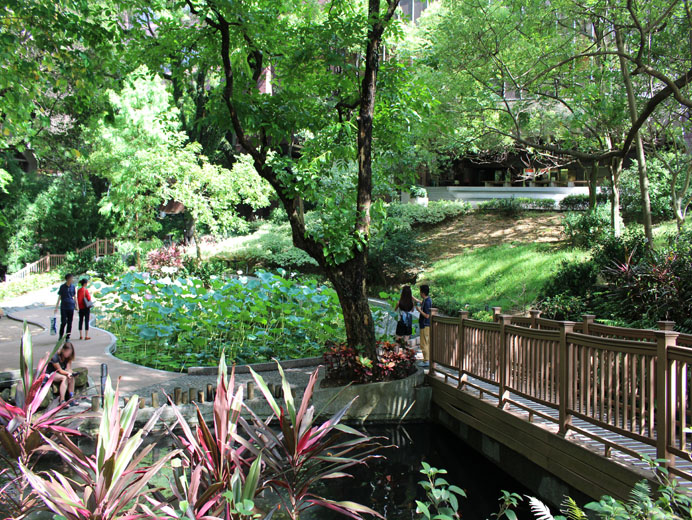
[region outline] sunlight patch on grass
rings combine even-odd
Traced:
[[[441,260],[432,264],[418,279],[423,283],[430,282],[435,306],[448,312],[460,310],[467,306],[471,310],[480,310],[488,306],[501,306],[503,311],[512,312],[524,310],[537,298],[542,286],[555,271],[563,260],[575,260],[587,258],[588,252],[559,248],[554,245],[538,244],[502,244],[471,250],[453,258]]]

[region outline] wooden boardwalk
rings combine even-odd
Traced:
[[[589,436],[579,433],[574,429],[569,431],[564,438],[599,455],[610,459],[651,478],[655,477],[644,457],[656,460],[656,448],[591,424],[581,419],[572,419],[573,426],[584,432],[588,432]],[[558,436],[558,410],[510,392],[508,401],[509,405],[504,410]],[[458,382],[459,372],[446,367],[437,367],[434,373],[428,376],[493,405],[497,406],[499,389],[497,385],[493,385],[472,377],[468,377],[468,384],[459,389]],[[692,472],[692,462],[676,457],[676,467]],[[682,486],[692,492],[692,480],[682,479],[678,480]],[[617,448],[625,448],[627,452]]]
[[[431,367],[429,379],[433,387],[433,400],[452,416],[505,444],[516,444],[519,452],[533,456],[536,449],[551,452],[549,457],[534,456],[534,461],[560,478],[565,473],[577,488],[592,496],[600,496],[599,483],[604,481],[613,496],[626,497],[632,485],[643,478],[655,479],[649,460],[658,460],[683,487],[692,489],[692,417],[692,336],[674,332],[670,322],[661,322],[658,330],[627,329],[596,324],[593,316],[585,316],[583,324],[540,319],[536,311],[529,318],[497,314],[496,321],[491,323],[468,319],[468,312],[457,318],[433,316],[431,335]],[[591,467],[582,463],[581,456],[589,458]],[[508,433],[517,429],[518,440]],[[580,466],[578,471],[569,467]]]

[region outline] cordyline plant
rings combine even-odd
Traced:
[[[181,434],[172,436],[179,449],[181,462],[173,465],[174,476],[170,482],[174,500],[156,500],[150,497],[148,501],[169,518],[207,519],[218,518],[233,519],[253,516],[254,498],[258,490],[262,459],[239,442],[238,422],[243,404],[242,385],[234,394],[235,376],[233,369],[229,380],[223,353],[219,363],[216,392],[213,404],[213,431],[207,425],[201,412],[197,406],[197,426],[193,429],[169,396],[169,402],[177,418],[176,426],[180,428]]]
[[[21,518],[36,506],[37,500],[19,466],[33,467],[46,446],[43,437],[50,437],[59,433],[65,435],[80,435],[78,431],[69,426],[83,414],[73,414],[65,413],[66,403],[41,409],[43,403],[50,391],[54,376],[45,377],[49,359],[62,346],[63,340],[58,342],[52,352],[43,357],[39,362],[35,374],[33,368],[33,347],[31,334],[25,321],[20,346],[20,381],[17,386],[14,405],[0,398],[0,458],[5,464],[5,472],[9,477],[8,482],[0,488],[0,493],[7,508],[14,518]]]
[[[162,409],[158,410],[142,429],[133,434],[139,400],[135,395],[123,409],[119,408],[119,390],[114,391],[108,377],[104,390],[104,406],[98,433],[95,455],[87,455],[64,434],[58,434],[59,442],[43,437],[53,450],[61,456],[75,474],[76,480],[64,476],[57,471],[51,471],[39,476],[26,466],[22,465],[22,470],[32,487],[50,510],[68,520],[127,520],[150,517],[149,512],[141,509],[142,496],[150,492],[146,485],[163,467],[180,453],[175,449],[150,466],[141,466],[142,462],[154,446],[150,444],[140,450],[145,437],[158,419]]]
[[[242,441],[251,453],[261,457],[265,467],[263,474],[262,487],[270,488],[276,493],[291,519],[297,519],[306,510],[316,506],[323,506],[355,519],[361,519],[364,514],[383,518],[379,513],[365,506],[349,501],[333,501],[315,494],[313,489],[322,480],[350,477],[347,469],[367,462],[381,446],[375,439],[340,423],[353,402],[349,402],[343,409],[321,424],[316,424],[317,418],[321,416],[310,403],[318,375],[318,369],[313,372],[304,393],[300,406],[296,408],[290,385],[278,361],[277,366],[282,380],[283,406],[279,406],[263,378],[251,370],[252,376],[274,415],[264,422],[246,406],[250,416],[249,421],[239,417],[239,423],[249,438],[249,442]],[[275,432],[269,425],[273,419],[279,419],[279,431]]]

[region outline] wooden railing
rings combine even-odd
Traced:
[[[469,319],[467,312],[462,312],[458,318],[433,316],[431,334],[431,373],[456,381],[459,388],[469,387],[481,392],[481,397],[495,397],[500,408],[515,406],[558,424],[559,432],[564,435],[571,430],[601,441],[606,447],[606,452],[613,448],[637,457],[637,453],[623,443],[619,444],[608,438],[594,434],[600,428],[655,447],[657,458],[666,460],[670,473],[692,480],[692,473],[675,467],[676,456],[692,462],[692,396],[688,389],[692,376],[692,336],[673,331],[673,322],[659,322],[659,330],[630,329],[596,324],[592,315],[586,315],[581,323],[541,319],[539,312],[533,310],[529,316],[510,316],[495,312],[495,321],[490,323]],[[549,415],[527,405],[526,399],[558,411]],[[599,428],[589,430],[572,423],[575,418]]]
[[[51,254],[49,253],[38,260],[26,266],[20,270],[14,273],[5,275],[5,282],[11,282],[24,279],[32,274],[38,274],[48,272],[58,267],[66,260],[66,254]],[[94,242],[86,246],[76,250],[77,254],[87,251],[93,251],[95,259],[115,253],[115,245],[112,240],[106,239],[98,239]]]

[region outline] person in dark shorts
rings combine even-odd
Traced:
[[[86,278],[80,279],[80,287],[77,292],[77,303],[79,318],[79,322],[78,326],[80,335],[78,339],[90,340],[89,333],[90,309],[90,304],[86,302],[91,302],[92,300],[91,296],[87,288],[88,282]],[[81,334],[84,326],[85,333],[84,338]]]
[[[76,291],[73,284],[74,276],[69,273],[65,276],[65,282],[58,288],[58,299],[56,304],[55,313],[60,309],[61,322],[59,332],[59,337],[69,339],[72,331],[72,325],[76,303],[75,299]]]
[[[70,342],[66,342],[59,351],[50,360],[47,366],[46,373],[48,377],[52,374],[55,374],[53,381],[59,384],[59,402],[62,403],[70,400],[74,397],[75,379],[72,370],[72,365],[75,355],[74,345]],[[77,405],[74,401],[69,406]]]
[[[397,323],[395,335],[396,335],[397,339],[402,339],[407,346],[409,339],[412,334],[414,302],[412,291],[410,286],[404,286],[401,293],[399,301],[395,307],[395,311],[399,313],[399,318]]]

